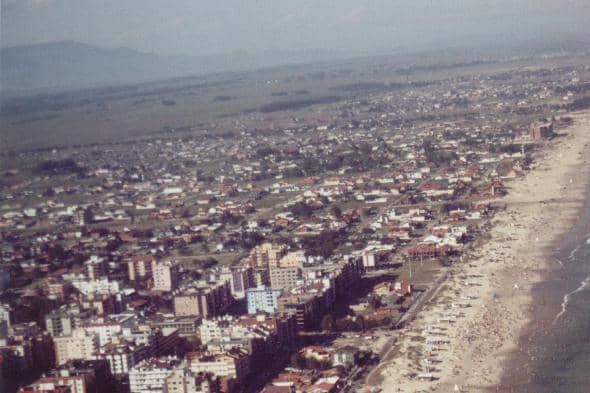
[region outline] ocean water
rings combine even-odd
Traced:
[[[534,301],[532,321],[520,341],[520,350],[510,362],[510,366],[504,377],[502,386],[496,391],[522,393],[590,393],[590,200],[587,201],[576,223],[554,251],[555,267],[546,272],[544,281],[533,288],[532,292]]]

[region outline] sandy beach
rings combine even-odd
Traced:
[[[393,347],[370,377],[369,384],[375,386],[379,384],[383,392],[477,392],[497,390],[509,359],[519,351],[519,339],[529,321],[534,300],[530,288],[541,280],[544,273],[559,267],[560,261],[553,255],[560,240],[571,227],[583,205],[590,177],[590,112],[572,114],[574,125],[557,131],[563,135],[548,142],[535,156],[535,168],[522,177],[505,183],[509,194],[496,202],[507,207],[493,217],[490,239],[467,255],[451,269],[447,278],[433,298],[410,324],[404,329]]]

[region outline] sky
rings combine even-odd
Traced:
[[[257,52],[272,50],[292,50],[325,49],[354,52],[379,52],[405,48],[469,44],[480,42],[523,42],[567,36],[587,37],[586,25],[590,19],[590,0],[289,0],[1,0],[0,42],[3,47],[44,42],[71,40],[104,47],[124,47],[167,55],[204,55],[230,53],[238,51]]]

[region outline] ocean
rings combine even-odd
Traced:
[[[543,281],[532,288],[534,303],[531,322],[520,339],[519,351],[510,361],[501,386],[497,391],[505,392],[540,393],[565,393],[590,392],[590,193],[586,192],[587,200],[576,222],[554,250],[552,257],[554,262],[549,270],[545,272]]]

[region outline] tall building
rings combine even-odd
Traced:
[[[48,389],[51,391],[56,386],[60,386],[69,387],[71,393],[100,393],[110,391],[114,391],[115,387],[113,383],[114,381],[108,367],[104,361],[94,360],[86,361],[71,361],[61,366],[57,369],[46,374],[33,383],[29,387],[37,390],[44,391]]]
[[[272,332],[272,334],[276,336],[276,340],[273,340],[272,351],[276,351],[277,346],[289,347],[295,344],[297,327],[295,317],[293,314],[272,315],[258,314],[254,315],[245,315],[236,320],[236,322],[239,326],[254,328],[258,330],[264,329]]]
[[[258,268],[254,269],[254,286],[269,285],[270,285],[270,278],[269,269],[265,268]]]
[[[104,317],[95,318],[82,322],[79,326],[87,332],[96,334],[98,336],[100,347],[114,341],[115,337],[121,334],[124,330],[130,332],[137,324],[136,314],[125,313],[123,314],[115,314]]]
[[[200,324],[202,318],[197,316],[182,317],[178,317],[171,315],[157,315],[151,317],[150,326],[155,329],[173,329],[177,330],[180,337],[194,337],[197,331],[197,328]]]
[[[369,252],[363,252],[362,257],[363,267],[366,268],[373,268],[376,266],[375,253]]]
[[[253,314],[260,312],[275,313],[278,309],[278,299],[281,294],[281,289],[277,289],[269,287],[261,286],[256,288],[251,288],[246,291],[247,303],[247,309],[249,314]]]
[[[129,383],[130,393],[164,393],[166,386],[166,380],[180,364],[180,360],[174,357],[166,357],[164,358],[152,358],[146,359],[135,365],[129,372]]]
[[[1,292],[8,288],[12,282],[11,277],[10,267],[7,265],[3,266],[0,266],[0,292]]]
[[[103,277],[107,276],[107,265],[105,260],[93,254],[88,260],[84,262],[84,266],[87,277],[91,280],[96,280]]]
[[[301,278],[301,269],[298,267],[270,267],[270,286],[274,289],[283,289],[292,288],[298,285]]]
[[[9,339],[0,340],[0,366],[3,360],[2,357],[5,350],[12,353],[11,359],[15,360],[15,364],[18,370],[15,370],[18,375],[28,375],[35,374],[47,371],[55,366],[54,350],[52,337],[48,333],[35,332],[34,334],[18,335],[19,334],[11,335]]]
[[[0,304],[0,339],[8,336],[8,332],[11,326],[10,311],[11,311],[9,306],[8,305]]]
[[[54,339],[56,364],[61,365],[71,360],[86,359],[92,359],[94,355],[99,349],[99,341],[96,334],[89,333],[81,329],[75,329],[70,336],[56,337]]]
[[[81,293],[85,295],[104,294],[121,294],[121,284],[117,281],[111,281],[107,278],[98,278],[100,279],[88,280],[73,280],[72,285]]]
[[[45,318],[46,329],[53,337],[62,336],[67,336],[71,335],[74,329],[79,325],[81,320],[85,319],[93,315],[93,311],[89,310],[82,310],[78,307],[70,307],[62,306],[60,309],[52,311],[51,313],[47,314]]]
[[[205,318],[218,315],[223,314],[232,303],[233,299],[231,293],[229,280],[211,287],[195,288],[190,288],[175,296],[174,299],[174,308],[176,316],[201,316]]]
[[[335,285],[336,295],[340,297],[347,297],[351,295],[351,288],[354,288],[358,286],[365,271],[362,260],[361,258],[357,258],[351,257],[336,267],[331,273],[335,280]]]
[[[282,257],[279,262],[279,266],[283,268],[294,267],[302,267],[307,260],[304,251],[297,251],[289,252]]]
[[[210,393],[218,391],[216,388],[216,382],[211,374],[203,373],[196,373],[192,371],[185,365],[181,364],[180,366],[174,369],[170,375],[166,378],[165,385],[165,393]]]
[[[78,303],[85,309],[95,311],[97,315],[106,315],[119,313],[124,311],[124,305],[123,296],[120,294],[96,294],[84,295],[82,294],[78,296]]]
[[[199,336],[202,344],[208,345],[215,340],[225,340],[229,342],[233,339],[239,339],[246,338],[250,332],[247,328],[238,324],[236,319],[231,316],[226,315],[213,319],[204,319],[202,323],[199,327]]]
[[[95,358],[103,360],[107,362],[111,373],[118,376],[126,375],[133,366],[151,355],[151,348],[145,345],[138,345],[125,342],[122,342],[117,344],[109,344],[100,348],[100,350],[95,354]]]
[[[214,270],[211,275],[211,279],[216,282],[221,281],[230,281],[231,293],[237,299],[243,299],[246,294],[246,290],[255,286],[255,277],[254,270],[248,266],[233,266],[231,267],[225,267]]]
[[[70,386],[64,385],[56,385],[52,383],[43,384],[39,385],[35,384],[18,389],[18,393],[77,393],[72,390]]]
[[[189,367],[193,372],[208,372],[217,376],[234,378],[239,382],[244,380],[250,372],[250,355],[244,350],[237,347],[222,353],[189,353],[187,356]]]
[[[288,313],[294,315],[298,331],[309,330],[314,328],[319,324],[323,308],[324,310],[321,297],[316,294],[308,293],[304,294],[289,294],[278,299],[278,310],[282,313]]]
[[[52,337],[46,332],[44,332],[39,334],[26,338],[31,344],[32,361],[33,369],[44,372],[50,370],[55,367],[56,359],[55,360],[54,342]]]
[[[58,376],[62,377],[75,376],[85,376],[87,383],[87,391],[92,392],[93,388],[96,393],[108,392],[116,390],[115,381],[107,363],[103,360],[80,360],[76,361],[71,361],[48,373],[48,376]]]
[[[128,268],[128,277],[130,281],[139,281],[151,278],[152,276],[152,265],[155,260],[155,257],[150,255],[143,255],[141,256],[134,256],[127,262]]]
[[[249,263],[251,267],[255,269],[260,268],[268,269],[272,266],[278,266],[280,260],[287,252],[286,247],[282,245],[275,245],[271,243],[264,243],[254,248],[250,253],[249,258]]]
[[[159,291],[165,291],[169,292],[174,290],[178,287],[180,279],[179,264],[171,261],[162,261],[164,262],[153,261],[152,264],[153,286],[152,290]]]
[[[46,296],[50,299],[57,300],[64,300],[72,293],[74,288],[71,283],[60,280],[53,278],[49,278],[45,283],[45,292]]]

